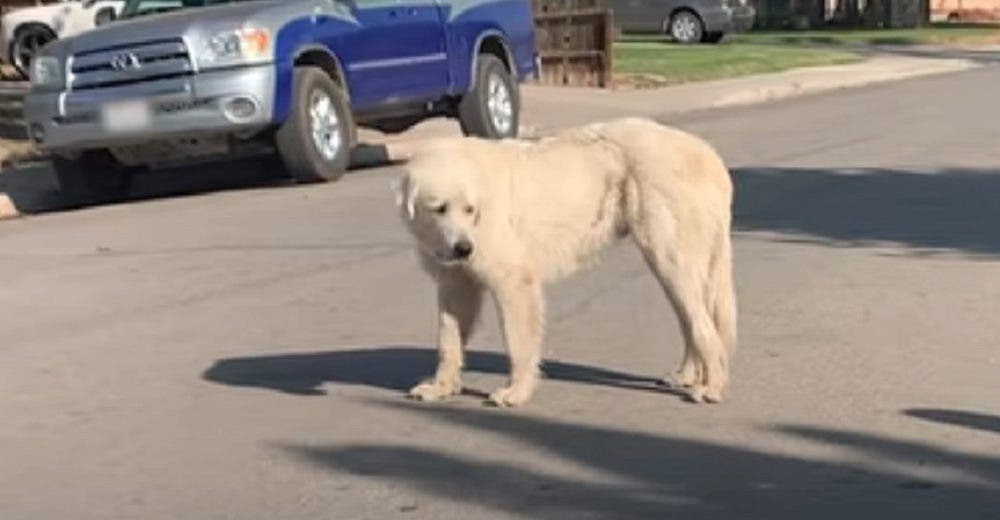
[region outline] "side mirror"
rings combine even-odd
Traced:
[[[101,26],[114,21],[117,17],[116,10],[112,7],[104,7],[97,12],[95,16],[95,26]]]

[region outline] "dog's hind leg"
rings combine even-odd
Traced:
[[[728,353],[707,305],[706,292],[710,255],[700,247],[701,241],[678,235],[675,219],[658,211],[653,211],[642,219],[630,219],[633,237],[676,312],[685,343],[684,358],[675,376],[679,384],[690,387],[690,397],[697,402],[720,402],[728,383]]]
[[[507,386],[492,393],[489,398],[490,402],[498,406],[508,407],[521,405],[528,401],[533,394],[538,384],[542,341],[544,330],[544,304],[541,283],[538,277],[529,273],[521,273],[510,276],[493,288],[493,295],[500,314],[504,339],[508,353],[510,364],[510,378]]]
[[[482,290],[480,284],[464,272],[457,270],[447,270],[438,274],[438,302],[439,308],[438,345],[438,365],[434,377],[419,384],[410,390],[410,396],[425,401],[439,400],[460,393],[462,389],[461,374],[464,361],[464,349],[471,335],[480,312],[482,297]]]
[[[728,353],[716,329],[713,319],[706,307],[704,289],[695,270],[669,260],[647,255],[648,262],[658,278],[676,313],[685,341],[684,359],[677,373],[680,382],[690,387],[690,395],[693,401],[716,403],[721,401],[728,382]]]

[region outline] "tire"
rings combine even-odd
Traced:
[[[704,34],[705,34],[703,22],[696,14],[690,11],[684,10],[676,13],[671,17],[668,30],[670,35],[676,42],[684,44],[691,44],[701,42]]]
[[[304,66],[294,69],[292,107],[288,118],[276,132],[275,143],[278,153],[291,176],[299,182],[313,182],[336,181],[345,173],[349,165],[350,154],[353,143],[353,121],[351,112],[344,90],[320,68]]]
[[[493,139],[513,138],[518,135],[520,112],[520,97],[517,84],[501,60],[492,54],[480,54],[477,60],[474,89],[464,95],[458,106],[458,117],[464,135]]]
[[[73,205],[86,205],[118,202],[126,198],[130,190],[134,174],[139,168],[124,166],[106,150],[87,150],[74,160],[59,156],[53,157],[53,165],[60,189],[65,199]]]
[[[15,31],[14,40],[11,44],[10,52],[12,63],[19,72],[27,79],[30,69],[31,61],[39,49],[46,44],[57,39],[57,35],[49,28],[41,24],[33,23],[19,28]]]
[[[704,43],[716,44],[722,41],[725,35],[724,33],[720,32],[713,32],[711,33],[704,33],[701,41]]]

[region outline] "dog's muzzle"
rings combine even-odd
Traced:
[[[439,253],[436,255],[439,262],[446,265],[459,263],[466,261],[471,257],[474,248],[471,242],[465,239],[460,239],[452,246],[450,250],[445,253]]]
[[[468,259],[471,255],[473,251],[473,246],[471,242],[465,239],[461,239],[455,243],[452,249],[452,256],[457,259],[462,260]]]

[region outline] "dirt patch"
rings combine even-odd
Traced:
[[[614,89],[650,89],[661,88],[669,85],[672,83],[665,77],[653,74],[631,73],[615,73],[611,82]]]

